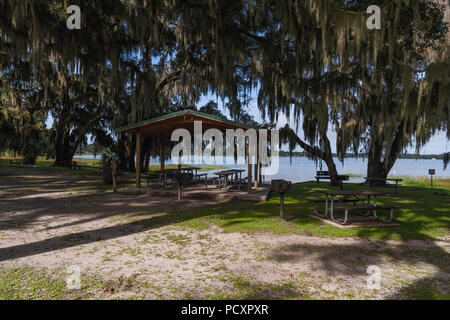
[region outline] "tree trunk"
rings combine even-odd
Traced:
[[[403,148],[408,142],[408,140],[405,140],[403,136],[403,122],[400,122],[397,129],[391,146],[389,150],[386,150],[386,148],[376,135],[376,132],[371,131],[370,146],[368,156],[368,162],[367,177],[373,178],[377,178],[386,179],[390,171],[394,165],[397,159]]]
[[[118,140],[119,170],[124,171],[131,172],[135,172],[135,136],[129,137],[121,133]]]
[[[321,139],[324,145],[324,150],[319,149],[318,147],[312,146],[301,140],[296,134],[295,139],[296,143],[301,147],[311,156],[316,157],[322,160],[326,163],[328,170],[330,174],[331,185],[338,185],[339,183],[338,177],[338,173],[333,157],[330,142],[326,135],[321,135]]]
[[[71,148],[69,141],[70,139],[69,135],[65,134],[64,130],[59,127],[58,130],[55,142],[55,161],[54,165],[64,167],[70,167],[71,165],[75,149]]]
[[[333,158],[330,142],[326,135],[321,137],[323,144],[324,142],[324,148],[323,159],[325,162],[327,166],[330,176],[331,184],[334,185],[339,185],[339,182],[337,169]]]

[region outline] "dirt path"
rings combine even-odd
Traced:
[[[185,202],[182,207],[162,195],[151,199],[147,196],[124,192],[113,194],[91,189],[96,177],[72,177],[65,174],[45,173],[25,174],[19,170],[9,173],[1,169],[0,177],[0,269],[28,266],[48,270],[64,270],[70,266],[78,266],[82,272],[82,284],[93,278],[120,284],[111,289],[91,291],[88,298],[121,298],[134,297],[151,299],[192,298],[328,298],[373,299],[409,297],[415,290],[432,288],[445,293],[450,292],[449,263],[450,244],[446,242],[423,242],[369,241],[358,239],[312,237],[289,234],[282,235],[225,233],[213,224],[206,230],[183,229],[174,225],[177,211],[193,206],[207,204],[209,200]],[[377,290],[367,289],[367,268],[372,265],[378,267],[381,273],[381,288]]]

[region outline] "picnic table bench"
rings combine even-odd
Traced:
[[[71,168],[72,170],[76,169],[80,170],[81,168],[81,167],[78,163],[77,161],[72,161],[70,166],[70,170]]]
[[[9,162],[10,165],[21,166],[25,165],[24,164],[24,160],[22,159],[11,159]]]
[[[363,179],[367,180],[363,184],[367,184],[369,191],[371,187],[371,186],[390,187],[395,186],[396,193],[398,194],[399,192],[399,182],[403,182],[403,179],[391,178],[374,178],[366,177]],[[388,183],[388,181],[396,182],[395,183],[395,185],[393,184]]]
[[[378,196],[390,195],[385,191],[361,190],[350,190],[346,191],[340,190],[319,190],[315,192],[325,194],[325,199],[313,199],[310,201],[314,202],[314,214],[322,218],[326,218],[329,214],[332,221],[342,225],[347,224],[349,212],[355,212],[363,216],[369,216],[372,212],[375,219],[382,222],[391,223],[393,219],[394,209],[400,209],[400,206],[378,206],[376,200]],[[377,211],[390,211],[390,215],[388,219],[384,220],[378,217]],[[340,210],[344,211],[344,219],[342,220],[336,219],[334,215],[334,210]],[[318,203],[322,203],[325,202],[325,214],[319,214],[316,205]],[[356,206],[356,203],[362,201],[359,196],[367,196],[367,202],[360,206]],[[353,203],[353,207],[341,205],[344,203]],[[371,199],[373,196],[373,204],[371,204]],[[335,198],[337,197],[343,197],[341,198]]]
[[[81,168],[87,168],[98,169],[102,170],[103,168],[103,163],[99,163],[99,165],[98,166],[92,165],[83,165],[76,161],[72,161],[70,167],[70,169],[74,170],[76,169],[81,170]]]
[[[320,180],[331,180],[331,176],[329,171],[317,171],[315,177],[318,184]],[[343,181],[347,181],[349,180],[349,176],[347,175],[338,175],[338,180],[340,184],[340,189],[343,190]]]
[[[197,182],[201,182],[203,180],[205,185],[205,189],[207,189],[207,184],[209,180],[208,179],[208,173],[202,173],[200,174],[195,174],[194,179]]]

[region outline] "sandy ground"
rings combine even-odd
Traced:
[[[92,278],[126,284],[92,292],[81,298],[100,298],[104,299],[134,297],[151,299],[194,298],[226,298],[363,299],[406,298],[414,290],[431,287],[445,293],[450,293],[450,242],[411,241],[407,242],[385,241],[371,241],[359,239],[311,237],[291,234],[249,234],[227,233],[210,223],[207,230],[190,230],[175,226],[177,210],[212,203],[214,199],[185,200],[181,206],[172,197],[160,192],[157,197],[150,197],[146,194],[136,194],[131,188],[115,194],[91,188],[98,177],[66,174],[2,168],[0,172],[0,268],[28,266],[48,270],[64,270],[71,266],[78,266],[82,273],[82,283]],[[367,268],[372,265],[378,267],[381,273],[380,290],[367,289],[369,276]]]

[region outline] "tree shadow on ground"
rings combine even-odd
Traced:
[[[39,199],[24,199],[19,201],[13,198],[14,190],[9,190],[8,195],[0,198],[0,208],[9,208],[0,214],[0,231],[15,228],[25,229],[37,223],[46,222],[58,222],[57,219],[70,217],[78,220],[49,227],[58,228],[75,225],[126,213],[128,217],[141,215],[144,209],[146,217],[136,221],[58,236],[35,242],[0,248],[0,261],[20,258],[143,232],[176,223],[207,216],[219,216],[224,222],[224,226],[233,226],[248,223],[250,219],[273,218],[279,215],[279,203],[275,200],[256,206],[252,203],[231,201],[194,209],[182,208],[166,198],[162,198],[153,204],[155,208],[145,207],[146,202],[145,195],[114,194],[95,197],[73,193],[62,199],[57,197],[45,196]],[[399,218],[402,227],[357,229],[354,235],[359,238],[375,236],[382,240],[399,239],[400,243],[389,249],[380,249],[364,240],[353,246],[310,246],[306,248],[299,244],[288,247],[275,249],[271,253],[271,258],[278,261],[295,260],[310,255],[316,255],[323,269],[333,275],[344,274],[365,274],[368,265],[376,265],[382,262],[382,250],[393,250],[387,253],[390,259],[415,265],[424,262],[435,266],[438,270],[433,276],[418,280],[411,284],[403,287],[391,295],[392,298],[400,298],[422,289],[428,292],[429,284],[448,281],[442,286],[448,290],[449,255],[444,249],[432,242],[436,239],[429,235],[428,230],[438,223],[448,227],[448,203],[445,208],[439,200],[441,196],[426,194],[423,188],[409,187],[401,187],[400,191],[409,197],[387,199],[384,204],[394,204],[399,201],[403,201],[403,209]],[[285,215],[295,218],[286,224],[297,225],[307,222],[322,226],[321,223],[307,216],[312,213],[312,205],[307,198],[317,198],[314,188],[327,189],[328,185],[307,183],[294,185],[294,193],[286,195]],[[429,246],[425,249],[406,253],[412,246],[406,242],[412,239],[420,239],[429,240]],[[20,178],[16,188],[21,188],[29,182],[39,183],[38,179],[28,178]],[[345,261],[345,253],[351,250],[358,251],[356,261]],[[67,189],[67,184],[59,183],[46,190]],[[115,210],[115,202],[123,205],[120,210]],[[427,256],[425,252],[432,252],[438,258]],[[68,179],[63,174],[56,179]],[[359,188],[356,186],[346,186],[346,188]],[[22,209],[24,213],[14,214]],[[348,273],[352,266],[354,273]],[[337,227],[323,226],[330,229]],[[93,182],[88,180],[86,186]],[[81,186],[74,182],[72,185]],[[361,267],[354,267],[359,263]]]

